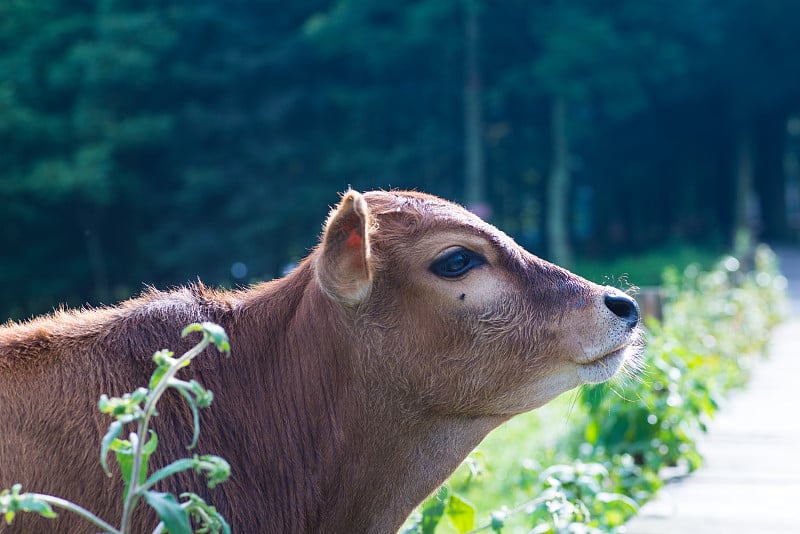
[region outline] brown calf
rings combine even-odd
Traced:
[[[217,506],[237,533],[342,532],[394,532],[415,506],[447,477],[490,430],[514,415],[536,408],[577,385],[607,380],[637,353],[638,310],[633,300],[615,289],[598,286],[528,253],[501,232],[460,207],[431,196],[409,192],[373,192],[362,195],[351,190],[329,216],[320,246],[288,277],[240,291],[214,291],[199,285],[168,292],[152,291],[112,308],[64,312],[0,328],[0,489],[21,481],[24,490],[55,494],[87,507],[113,523],[120,514],[120,482],[105,477],[98,464],[98,442],[111,420],[94,408],[101,393],[119,394],[146,384],[153,367],[150,357],[158,348],[186,349],[178,334],[188,322],[215,321],[230,333],[233,357],[227,361],[209,352],[185,371],[217,394],[213,406],[204,412],[198,452],[223,455],[232,464],[232,479],[210,491],[190,475],[164,484],[163,491],[193,489]],[[163,399],[156,425],[160,446],[153,466],[187,455],[183,446],[190,441],[190,415],[177,395]],[[18,516],[9,532],[93,532],[88,525],[63,512],[52,522],[28,515]]]

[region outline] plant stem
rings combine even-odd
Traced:
[[[183,365],[187,361],[192,359],[204,350],[210,343],[210,338],[205,332],[201,341],[172,364],[154,390],[149,393],[143,410],[144,415],[137,425],[137,438],[135,443],[131,439],[133,450],[133,462],[130,479],[130,483],[124,505],[120,529],[121,534],[125,534],[129,532],[131,516],[141,489],[139,485],[139,473],[141,469],[142,455],[142,449],[147,439],[148,428],[150,418],[155,411],[156,404],[168,387],[171,379]]]
[[[39,500],[44,501],[51,505],[67,510],[85,519],[95,525],[99,527],[105,532],[113,534],[120,534],[123,532],[117,529],[84,508],[67,500],[49,495],[34,493],[36,494],[29,494]]]

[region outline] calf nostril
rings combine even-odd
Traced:
[[[615,293],[605,295],[604,301],[609,310],[621,319],[625,320],[630,326],[634,326],[638,324],[640,315],[638,305],[634,299],[622,293]]]

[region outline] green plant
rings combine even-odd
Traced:
[[[624,495],[610,491],[614,484],[606,467],[599,463],[585,463],[578,461],[571,464],[554,465],[547,468],[538,476],[542,486],[539,496],[524,508],[533,527],[532,534],[563,534],[575,532],[612,532],[624,523],[627,518],[638,510],[637,503]]]
[[[175,377],[176,373],[212,343],[221,352],[229,354],[230,348],[227,336],[221,327],[212,323],[193,323],[182,331],[183,338],[191,332],[200,332],[204,335],[201,341],[177,359],[167,350],[156,352],[152,358],[157,365],[147,388],[142,387],[121,397],[101,396],[98,405],[100,411],[115,417],[101,443],[100,462],[105,472],[111,476],[107,463],[108,452],[113,451],[120,468],[124,484],[124,506],[118,528],[78,505],[54,496],[34,493],[21,493],[21,485],[17,484],[0,494],[0,513],[4,514],[7,523],[11,523],[18,512],[35,512],[49,519],[56,516],[53,506],[76,514],[108,533],[125,534],[132,532],[131,519],[134,509],[143,499],[156,513],[161,520],[152,533],[188,534],[192,532],[192,521],[199,525],[197,532],[231,532],[226,520],[215,509],[194,493],[182,493],[180,502],[174,495],[152,490],[157,483],[179,472],[193,470],[205,474],[209,488],[227,480],[230,474],[230,467],[224,459],[210,455],[179,459],[148,475],[148,462],[158,444],[157,434],[149,428],[151,418],[158,415],[156,408],[158,401],[168,388],[176,389],[187,402],[193,414],[194,436],[187,449],[193,449],[199,436],[199,410],[209,406],[214,395],[194,380],[186,382]],[[128,435],[128,439],[120,439],[123,429],[130,424],[136,424],[136,430]]]
[[[450,486],[445,485],[424,503],[419,513],[406,527],[402,534],[433,534],[444,519],[457,532],[470,534],[485,531],[500,533],[508,526],[525,525],[525,530],[537,534],[565,534],[574,532],[591,533],[612,532],[624,523],[627,518],[638,509],[636,502],[626,496],[609,490],[614,484],[606,467],[601,464],[577,461],[572,464],[557,464],[542,470],[534,463],[527,461],[520,474],[520,482],[533,497],[511,509],[504,506],[492,512],[483,524],[477,525],[477,508],[460,493],[452,490]]]

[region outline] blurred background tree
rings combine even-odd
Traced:
[[[220,1],[8,0],[0,3],[0,245],[0,318],[21,318],[65,304],[110,303],[139,291],[145,282],[164,287],[200,277],[209,284],[233,285],[276,276],[312,248],[329,205],[347,188],[416,188],[469,204],[537,254],[568,264],[583,258],[607,258],[679,242],[708,247],[729,247],[742,229],[765,239],[797,239],[797,159],[800,131],[800,32],[800,3],[787,1],[711,0],[658,1],[598,0],[408,0],[390,3],[373,0]]]

